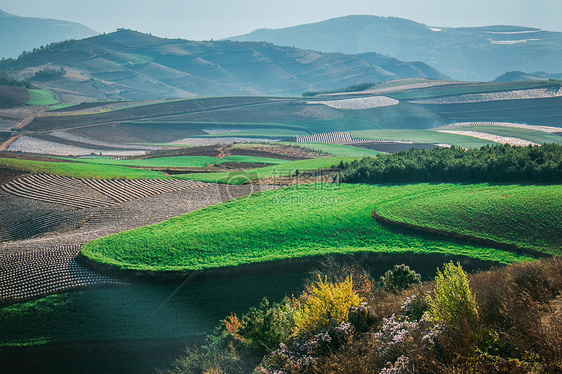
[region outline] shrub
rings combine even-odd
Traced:
[[[344,281],[351,276],[353,283],[353,290],[361,297],[366,299],[371,297],[377,286],[376,282],[371,275],[370,269],[364,267],[359,261],[343,262],[338,262],[334,257],[328,256],[325,261],[321,262],[319,268],[315,269],[311,272],[313,278],[307,282],[311,285],[317,281],[318,277],[326,277],[329,282],[334,283],[339,283]]]
[[[328,282],[326,276],[323,280],[319,275],[318,282],[314,285],[308,286],[306,293],[303,297],[303,306],[295,314],[296,335],[300,334],[304,332],[308,333],[320,331],[320,330],[338,325],[342,322],[347,322],[350,308],[358,306],[362,300],[357,293],[353,291],[353,282],[351,276],[342,282],[338,283],[332,283]]]
[[[249,312],[243,316],[238,333],[248,346],[258,352],[262,356],[278,348],[281,343],[287,340],[293,331],[294,323],[293,316],[294,310],[291,304],[287,300],[282,303],[276,303],[270,304],[268,300],[264,298],[258,308],[254,307],[250,308]]]
[[[412,270],[406,265],[402,264],[400,265],[395,265],[393,269],[387,271],[384,275],[380,277],[380,282],[381,288],[386,291],[396,293],[403,290],[408,288],[413,285],[421,283],[421,275]]]
[[[473,328],[477,326],[478,320],[478,316],[477,307],[471,292],[467,276],[460,264],[455,265],[451,262],[444,265],[443,273],[438,269],[434,294],[429,300],[430,317],[437,323],[443,323],[455,328],[462,328],[466,325]]]

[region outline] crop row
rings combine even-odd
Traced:
[[[541,131],[549,133],[557,133],[562,132],[562,127],[543,126],[522,124],[517,123],[497,122],[459,122],[451,124],[434,128],[433,130],[449,129],[469,127],[488,126],[495,126],[506,127],[519,128],[523,129]]]
[[[394,105],[398,105],[399,101],[395,99],[384,96],[367,96],[369,97],[364,97],[348,99],[333,100],[317,101],[308,102],[308,104],[321,104],[337,109],[359,110],[376,108]]]
[[[153,150],[158,149],[161,147],[153,146],[140,145],[136,144],[135,145],[129,144],[121,144],[98,140],[75,134],[65,131],[59,131],[48,134],[51,136],[60,139],[75,143],[85,144],[89,146],[95,146],[111,148],[122,149],[147,150]]]
[[[206,186],[206,183],[184,180],[175,180],[171,179],[167,180],[151,179],[113,179],[109,180],[101,179],[83,179],[83,182],[95,190],[109,197],[117,202],[124,202],[144,197],[198,187]]]
[[[66,205],[77,208],[87,208],[108,206],[114,204],[114,201],[103,197],[98,198],[94,198],[83,187],[83,182],[80,186],[80,181],[74,178],[63,177],[54,175],[40,174],[35,174],[22,177],[0,186],[5,191],[14,195],[26,198],[39,200],[51,203]]]
[[[13,119],[22,120],[31,115],[41,110],[43,108],[40,106],[24,106],[20,107],[17,107],[4,109],[0,109],[0,117],[10,118]]]
[[[350,144],[363,143],[384,142],[388,142],[384,140],[366,139],[358,139],[352,138],[349,131],[345,131],[343,132],[336,132],[316,134],[299,137],[296,137],[295,140],[298,143],[314,143],[337,144]]]
[[[97,179],[81,179],[45,174],[34,174],[22,177],[0,186],[3,190],[14,195],[26,198],[40,200],[46,202],[65,205],[81,209],[85,208],[104,207],[144,197],[203,186],[207,184],[185,180],[167,180],[113,179],[109,180]]]
[[[27,299],[67,289],[98,284],[126,284],[124,282],[94,273],[82,267],[74,260],[80,249],[80,245],[68,245],[43,249],[15,251],[0,253],[0,299],[9,300]]]
[[[0,229],[0,242],[20,240],[26,239],[38,236],[48,232],[52,232],[60,230],[66,230],[74,228],[79,225],[80,222],[88,219],[100,209],[98,208],[93,208],[89,209],[69,209],[61,212],[56,210],[46,214],[36,216],[30,219],[12,222],[1,228]]]
[[[524,99],[547,98],[559,97],[562,96],[562,91],[558,90],[558,91],[547,88],[539,88],[537,89],[519,90],[511,91],[488,93],[477,93],[461,95],[457,95],[440,98],[421,100],[413,100],[413,102],[420,104],[449,104],[470,103],[474,103],[501,100],[515,100]]]
[[[514,137],[510,137],[502,136],[481,132],[474,131],[452,130],[439,130],[439,132],[442,132],[467,136],[469,136],[492,141],[496,143],[507,144],[514,146],[518,146],[541,145],[527,140]]]
[[[66,108],[68,110],[58,110],[48,111],[43,113],[38,116],[40,117],[50,117],[57,116],[76,115],[80,115],[98,113],[115,110],[121,108],[133,106],[139,106],[151,103],[156,103],[153,101],[137,101],[133,103],[125,101],[127,102],[115,102],[108,104],[99,103],[101,105],[84,107],[80,105],[74,107],[70,107]]]
[[[104,150],[91,147],[90,148],[84,147],[80,143],[80,146],[64,144],[61,142],[56,142],[23,135],[8,146],[9,151],[17,152],[34,153],[53,155],[64,156],[74,155],[77,156],[86,156],[93,153],[100,154],[118,156],[144,155],[147,151],[138,149],[126,150]]]

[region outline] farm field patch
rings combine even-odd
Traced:
[[[127,178],[125,179],[146,178],[165,178],[162,172],[132,169],[125,167],[113,165],[104,165],[88,164],[72,162],[56,162],[27,160],[11,158],[0,158],[0,167],[18,170],[31,173],[40,173],[55,174],[63,176],[79,178],[116,179]]]
[[[471,148],[480,147],[485,145],[494,144],[491,142],[486,140],[478,139],[461,135],[442,133],[430,130],[400,129],[388,129],[383,130],[374,130],[352,131],[351,133],[353,138],[404,141],[410,141],[418,143],[446,144],[455,145],[467,148]]]
[[[39,89],[29,89],[30,98],[26,105],[38,105],[45,106],[49,105],[60,104],[54,97],[52,93],[48,91]]]
[[[101,158],[64,158],[67,160],[71,160],[90,164],[111,165],[141,167],[205,167],[208,165],[227,163],[244,163],[267,164],[282,164],[289,161],[272,158],[232,155],[223,158],[218,158],[207,156],[182,156],[160,157],[137,159],[123,159]]]
[[[417,90],[405,91],[393,93],[389,93],[386,95],[398,100],[408,100],[425,99],[449,96],[483,93],[498,92],[533,89],[540,88],[547,88],[556,85],[543,81],[539,81],[537,82],[515,82],[485,83],[481,84],[475,83],[466,83],[454,84],[443,86],[438,86],[423,88]]]
[[[377,209],[378,214],[391,220],[458,233],[538,250],[554,255],[561,255],[562,236],[559,231],[562,226],[562,186],[556,185],[547,186],[533,185],[494,185],[480,184],[460,186],[413,197],[408,197],[391,202]]]
[[[228,132],[226,136],[233,137],[264,138],[278,139],[282,139],[299,136],[304,136],[309,134],[304,131],[298,131],[286,129],[281,129],[273,128],[271,129],[254,129],[235,131]],[[221,137],[225,136],[225,133],[219,133],[215,134],[203,135],[196,136],[203,138],[210,138]]]
[[[173,176],[176,178],[207,182],[235,184],[241,184],[250,180],[274,177],[281,177],[294,175],[297,170],[301,172],[326,168],[330,168],[337,165],[341,162],[349,162],[359,157],[329,157],[323,158],[295,161],[279,165],[274,165],[247,171],[211,173],[203,173],[181,174]]]
[[[501,136],[518,138],[540,144],[547,143],[553,143],[562,144],[562,136],[542,131],[521,128],[501,126],[471,126],[467,127],[456,127],[452,130],[477,131]]]
[[[403,253],[457,255],[502,263],[508,263],[526,260],[528,256],[494,249],[388,231],[371,218],[370,213],[381,205],[409,196],[415,196],[437,191],[455,190],[462,187],[453,184],[430,185],[341,185],[311,184],[271,191],[231,201],[171,219],[163,223],[121,233],[92,241],[83,247],[82,254],[94,261],[124,269],[169,271],[174,270],[200,270],[308,256],[367,252],[392,254]]]

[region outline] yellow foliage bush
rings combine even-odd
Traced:
[[[302,306],[295,313],[295,324],[296,328],[295,335],[305,332],[317,332],[325,328],[339,324],[348,321],[349,309],[359,305],[363,299],[353,290],[353,282],[352,277],[346,278],[343,282],[337,283],[328,282],[326,277],[323,279],[319,276],[318,282],[307,288],[307,292],[303,296]]]

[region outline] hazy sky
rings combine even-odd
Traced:
[[[503,24],[536,27],[554,31],[562,31],[562,0],[353,0],[167,0],[0,0],[0,10],[17,15],[58,19],[79,22],[99,32],[111,32],[120,27],[129,28],[163,37],[177,37],[196,40],[215,39],[246,33],[259,28],[278,28],[319,21],[330,18],[355,14],[363,14],[406,18],[433,26],[478,26]]]

